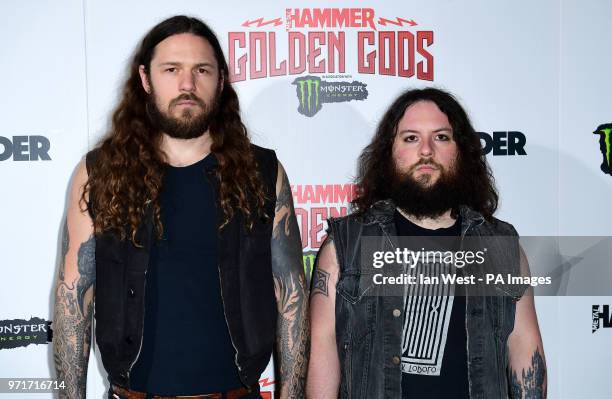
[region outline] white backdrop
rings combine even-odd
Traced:
[[[324,217],[345,212],[357,156],[372,136],[375,125],[390,102],[404,89],[432,85],[454,92],[467,109],[477,130],[485,133],[517,131],[526,136],[525,155],[488,155],[502,196],[498,217],[514,224],[521,235],[609,235],[612,231],[607,202],[612,196],[612,177],[599,170],[602,159],[596,127],[612,121],[612,82],[609,78],[612,4],[605,1],[552,0],[503,2],[446,0],[435,2],[363,2],[337,3],[336,7],[373,8],[376,39],[380,32],[432,32],[434,42],[415,52],[415,61],[431,66],[422,53],[430,54],[433,61],[433,81],[394,76],[358,72],[358,31],[373,32],[371,27],[290,28],[294,32],[345,32],[345,78],[332,78],[329,73],[307,73],[252,79],[236,82],[244,118],[255,143],[275,149],[292,182],[306,255],[317,250],[324,232]],[[50,141],[49,160],[18,161],[14,156],[0,162],[0,266],[4,277],[0,281],[0,320],[52,318],[52,286],[57,266],[58,237],[69,178],[80,157],[97,142],[108,126],[109,114],[116,103],[130,57],[140,39],[154,25],[170,15],[185,14],[200,17],[216,31],[228,55],[228,32],[274,32],[276,39],[276,65],[288,57],[285,2],[206,3],[198,1],[104,1],[71,0],[61,1],[0,2],[2,55],[0,59],[0,85],[4,90],[0,136],[17,143],[13,136],[44,136]],[[611,297],[537,297],[536,302],[548,362],[550,398],[606,398],[612,396],[612,386],[608,385],[611,329],[591,330],[591,305],[612,304]],[[325,82],[359,82],[366,85],[368,99],[324,104],[313,117],[299,114],[295,78],[315,75]],[[42,344],[0,350],[0,377],[30,378],[52,376],[51,345]],[[105,389],[104,372],[97,356],[91,356],[88,397],[101,397]],[[292,1],[291,9],[324,8],[326,1]],[[244,22],[261,19],[260,24],[280,17],[281,25],[242,26]],[[321,45],[322,53],[316,60],[327,60],[327,45]],[[336,198],[325,200],[316,191],[334,194]],[[249,54],[249,49],[236,49],[236,58]],[[0,160],[7,149],[0,138]],[[379,24],[381,17],[397,23]],[[366,46],[367,54],[378,46]],[[269,372],[261,378],[274,379]]]

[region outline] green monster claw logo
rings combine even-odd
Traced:
[[[304,270],[307,282],[307,286],[310,286],[311,277],[316,257],[318,252],[316,251],[304,251],[303,254],[303,260]]]
[[[297,78],[291,83],[296,85],[296,92],[299,102],[298,112],[303,115],[309,117],[313,117],[317,112],[321,110],[324,103],[331,103],[346,102],[354,100],[361,101],[367,99],[368,93],[365,83],[356,81],[349,82],[343,81],[327,81],[315,76],[306,76]]]
[[[323,107],[319,100],[321,79],[313,76],[307,76],[305,77],[301,77],[294,80],[293,84],[296,84],[297,95],[300,102],[298,112],[306,116],[312,117]]]
[[[600,125],[593,133],[600,135],[600,148],[603,158],[601,166],[602,171],[607,174],[612,175],[612,147],[611,143],[612,129],[612,124],[609,123]]]

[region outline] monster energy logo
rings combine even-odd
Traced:
[[[315,80],[307,79],[309,80],[298,81],[299,86],[301,95],[300,96],[301,100],[300,101],[303,108],[306,104],[308,107],[308,111],[311,112],[311,104],[314,102],[312,109],[316,109],[319,104],[319,92],[320,80]],[[304,87],[307,87],[307,94],[305,94]],[[306,98],[306,102],[304,101]]]
[[[365,100],[368,95],[366,84],[357,81],[349,82],[336,82],[324,81],[315,76],[307,76],[297,78],[292,82],[296,87],[296,93],[299,101],[298,112],[308,117],[313,117],[316,113],[322,109],[322,104],[326,103],[345,102],[353,100]]]
[[[9,349],[21,347],[25,347],[31,344],[45,344],[52,341],[51,321],[40,318],[33,317],[28,320],[22,319],[0,320],[0,350],[5,349]]]
[[[296,78],[292,84],[296,84],[297,95],[300,103],[299,104],[298,112],[306,116],[313,117],[322,107],[322,106],[319,100],[320,94],[321,78],[312,76]]]
[[[312,274],[316,258],[318,252],[316,251],[304,251],[303,254],[303,260],[304,270],[308,287],[310,284],[311,276]]]
[[[602,124],[592,133],[600,135],[600,148],[603,158],[601,169],[604,173],[612,175],[612,155],[611,157],[612,151],[611,139],[612,133],[612,124]]]

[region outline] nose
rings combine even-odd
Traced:
[[[424,157],[431,157],[433,154],[433,146],[429,138],[425,140],[422,140],[421,145],[419,151],[420,155]]]
[[[193,74],[189,72],[186,71],[181,74],[180,79],[179,85],[180,85],[179,89],[183,92],[193,92],[195,88],[195,78]]]

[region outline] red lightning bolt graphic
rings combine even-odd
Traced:
[[[271,24],[274,24],[274,26],[278,26],[282,24],[282,22],[281,18],[278,18],[267,21],[265,21],[265,23],[263,18],[259,18],[251,21],[247,20],[241,25],[244,27],[250,27],[254,24],[257,23],[256,27],[260,27]]]
[[[418,24],[413,20],[408,20],[403,18],[397,17],[396,17],[395,21],[380,17],[378,23],[380,25],[387,26],[387,23],[397,26],[403,26],[405,22],[406,23],[411,26],[415,26]]]
[[[269,377],[268,379],[267,377],[262,379],[258,382],[260,383],[262,388],[264,388],[268,386],[274,385],[275,383],[275,381],[269,381]]]

